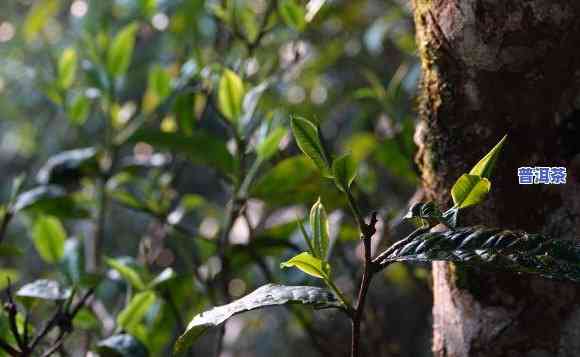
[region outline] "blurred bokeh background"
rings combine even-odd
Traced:
[[[350,296],[356,291],[361,261],[357,228],[339,192],[303,158],[287,130],[275,155],[258,167],[256,178],[243,202],[244,209],[227,225],[227,213],[238,178],[227,170],[227,152],[239,159],[238,166],[250,171],[257,144],[275,128],[288,129],[290,115],[305,117],[318,124],[330,152],[350,152],[359,163],[356,196],[365,212],[378,211],[381,218],[374,248],[392,243],[409,229],[399,222],[419,184],[414,164],[415,97],[420,74],[409,2],[402,0],[311,0],[307,1],[241,0],[2,0],[0,4],[0,204],[7,210],[14,178],[25,174],[22,192],[51,184],[63,189],[75,212],[57,207],[27,209],[10,221],[0,259],[0,288],[5,288],[7,276],[16,287],[42,277],[68,283],[67,265],[76,248],[83,254],[83,271],[101,271],[105,275],[97,290],[98,306],[86,309],[60,354],[80,355],[119,329],[117,316],[135,292],[105,257],[130,265],[147,279],[169,268],[174,275],[140,321],[124,327],[147,347],[151,356],[168,355],[176,336],[194,314],[211,307],[215,279],[227,269],[228,295],[238,298],[269,281],[320,286],[320,282],[294,270],[280,270],[279,265],[304,245],[296,225],[320,194],[330,216],[333,270],[338,285]],[[350,332],[348,321],[340,313],[295,307],[268,309],[237,316],[227,324],[222,356],[286,356],[347,355]],[[367,356],[429,356],[431,307],[429,267],[395,265],[373,281],[363,333]],[[243,117],[234,131],[220,119],[216,93],[223,68],[229,68],[243,79],[246,94]],[[107,175],[91,175],[86,161],[47,178],[37,174],[58,153],[94,147],[100,167],[106,167]],[[40,216],[55,217],[65,232],[64,253],[51,258],[42,253],[44,238],[35,230]],[[216,333],[207,334],[189,351],[194,356],[209,356],[215,345]],[[125,70],[113,47],[130,45],[135,42]],[[91,261],[91,238],[102,236],[101,261]],[[31,321],[43,321],[51,306],[34,309]],[[227,242],[223,252],[215,246],[225,229]],[[8,330],[0,323],[0,336]]]

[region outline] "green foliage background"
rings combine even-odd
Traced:
[[[0,188],[0,212],[15,213],[0,248],[0,287],[6,287],[6,276],[17,287],[41,278],[83,290],[99,281],[95,296],[102,308],[100,314],[84,308],[75,319],[75,330],[64,346],[71,351],[106,349],[125,332],[135,337],[152,356],[167,355],[190,317],[212,306],[245,294],[269,281],[316,285],[320,282],[297,271],[281,270],[278,264],[305,248],[297,222],[320,197],[329,215],[335,281],[346,293],[352,293],[361,250],[357,230],[341,192],[303,155],[290,134],[290,117],[302,117],[319,126],[326,152],[349,152],[359,168],[353,192],[365,212],[378,209],[382,224],[374,244],[385,246],[401,236],[399,221],[418,182],[413,162],[414,97],[419,74],[408,2],[391,0],[278,1],[122,0],[115,1],[9,0],[0,2],[0,166],[3,172]],[[231,356],[310,355],[347,351],[349,329],[333,311],[311,316],[305,308],[275,309],[250,313],[228,323],[223,348]],[[386,355],[416,356],[427,353],[429,340],[427,273],[424,267],[395,266],[381,276],[370,297],[368,343],[372,351]],[[188,352],[206,356],[214,348],[216,335],[208,334]],[[54,305],[41,302],[32,312],[32,321],[44,321]],[[96,236],[103,240],[94,262],[90,245]],[[5,316],[0,314],[0,335],[10,341]],[[14,191],[12,181],[24,173],[21,189]]]

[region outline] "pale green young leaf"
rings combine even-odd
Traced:
[[[142,290],[145,289],[145,284],[143,279],[137,271],[128,265],[117,259],[107,258],[106,262],[111,268],[116,270],[120,274],[122,278],[138,290]]]
[[[452,188],[451,192],[455,207],[460,209],[463,208],[478,204],[484,200],[486,195],[488,194],[491,188],[491,182],[486,178],[480,177],[482,176],[463,174],[456,182]]]
[[[35,40],[49,21],[52,18],[59,12],[61,3],[60,0],[45,0],[36,2],[31,8],[25,18],[23,25],[23,34],[26,41],[31,42]]]
[[[242,80],[236,73],[228,69],[225,69],[219,81],[218,96],[218,105],[221,112],[229,121],[234,122],[238,121],[242,113],[242,104],[245,92]]]
[[[314,256],[325,261],[328,251],[329,241],[329,225],[327,215],[324,207],[321,202],[320,197],[312,207],[310,213],[310,223],[313,233],[313,240]]]
[[[155,303],[156,297],[155,293],[152,291],[144,291],[135,295],[123,310],[119,314],[117,317],[117,325],[126,330],[130,330],[134,327],[139,324],[151,306]]]
[[[328,279],[330,269],[327,263],[313,256],[309,252],[304,252],[295,256],[289,260],[280,264],[281,268],[295,267],[299,269],[305,273],[314,277],[324,279]]]
[[[298,146],[305,155],[310,158],[323,173],[324,174],[328,174],[329,169],[329,163],[320,140],[317,127],[312,123],[306,119],[297,117],[293,117],[291,120],[291,126],[293,134]]]
[[[119,31],[112,41],[107,53],[107,70],[112,77],[120,77],[125,75],[130,65],[134,49],[136,33],[138,29],[138,25],[135,23],[131,23]]]
[[[58,218],[51,216],[40,216],[35,221],[32,230],[32,237],[35,248],[41,257],[45,262],[53,264],[59,262],[62,258],[64,254],[64,247],[67,237],[66,232],[62,224]]]
[[[470,175],[478,175],[485,178],[490,178],[496,162],[499,156],[503,146],[507,138],[506,134],[469,172]]]
[[[58,84],[61,89],[65,90],[69,88],[73,83],[75,78],[77,67],[78,60],[76,51],[72,48],[68,48],[63,51],[60,57],[58,63]]]
[[[298,31],[303,31],[306,25],[305,17],[306,13],[304,8],[294,0],[281,0],[278,4],[278,10],[281,17],[286,24],[294,29]]]
[[[257,150],[258,158],[262,161],[268,160],[270,158],[278,151],[279,144],[282,139],[286,134],[286,129],[280,127],[275,129],[258,145]]]
[[[338,188],[343,192],[347,192],[357,175],[357,165],[350,154],[346,154],[337,158],[333,161],[332,168],[335,183]]]

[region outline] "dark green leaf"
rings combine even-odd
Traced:
[[[32,211],[36,213],[50,215],[63,218],[87,218],[90,214],[87,209],[78,203],[73,196],[67,194],[62,187],[54,185],[44,185],[19,194],[15,202],[12,207],[13,212],[16,213],[22,210]]]
[[[486,228],[481,226],[473,226],[460,228],[443,232],[430,232],[426,229],[419,230],[402,240],[394,244],[378,257],[375,262],[383,265],[397,261],[419,262],[440,261],[451,261],[463,264],[496,270],[506,270],[521,273],[537,274],[551,279],[566,280],[580,282],[580,246],[575,241],[555,240],[539,234],[531,234],[521,231],[516,231]]]
[[[79,240],[75,238],[71,238],[66,241],[64,247],[64,255],[61,264],[62,270],[70,285],[77,285],[81,284],[84,274],[84,270],[85,264],[83,246]]]
[[[39,171],[37,177],[37,181],[41,184],[59,184],[64,185],[77,182],[84,176],[90,176],[94,175],[99,171],[98,158],[98,151],[92,147],[90,148],[78,149],[62,152],[50,158]]]
[[[97,345],[97,351],[101,357],[145,357],[149,356],[147,348],[138,340],[134,337],[128,334],[117,334],[119,335],[114,335],[104,340],[99,341]]]
[[[303,118],[293,117],[291,120],[291,127],[297,144],[304,154],[311,159],[322,172],[326,175],[329,173],[329,163],[319,136],[317,127],[309,121]]]
[[[184,154],[193,162],[199,164],[209,165],[220,170],[225,174],[229,174],[233,171],[234,165],[234,159],[226,147],[226,143],[210,134],[199,131],[195,131],[191,136],[187,136],[177,133],[166,133],[158,131],[148,130],[141,130],[134,134],[130,139],[131,143],[145,142],[153,146],[158,149],[170,150],[174,150]]]
[[[261,287],[246,296],[227,305],[217,307],[198,315],[193,318],[187,327],[186,331],[180,336],[175,345],[174,349],[175,353],[180,353],[186,350],[199,337],[206,332],[209,328],[218,326],[234,315],[239,313],[269,306],[280,305],[291,303],[298,303],[310,305],[320,308],[340,307],[340,304],[332,293],[325,289],[316,287],[304,286],[285,286],[274,284],[269,284]]]

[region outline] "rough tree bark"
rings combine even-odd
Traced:
[[[417,161],[422,171],[423,184],[429,196],[443,206],[450,205],[449,189],[461,173],[465,172],[506,133],[510,135],[492,179],[492,193],[485,205],[467,212],[462,224],[481,223],[491,226],[522,229],[565,239],[576,239],[580,230],[580,100],[580,1],[562,0],[413,0],[414,12],[423,73],[420,103],[420,122],[415,138],[419,147]],[[580,289],[575,285],[510,274],[475,271],[444,263],[433,265],[434,289],[434,336],[433,349],[435,356],[580,356]],[[517,185],[518,166],[564,166],[568,168],[568,183],[564,185]]]

